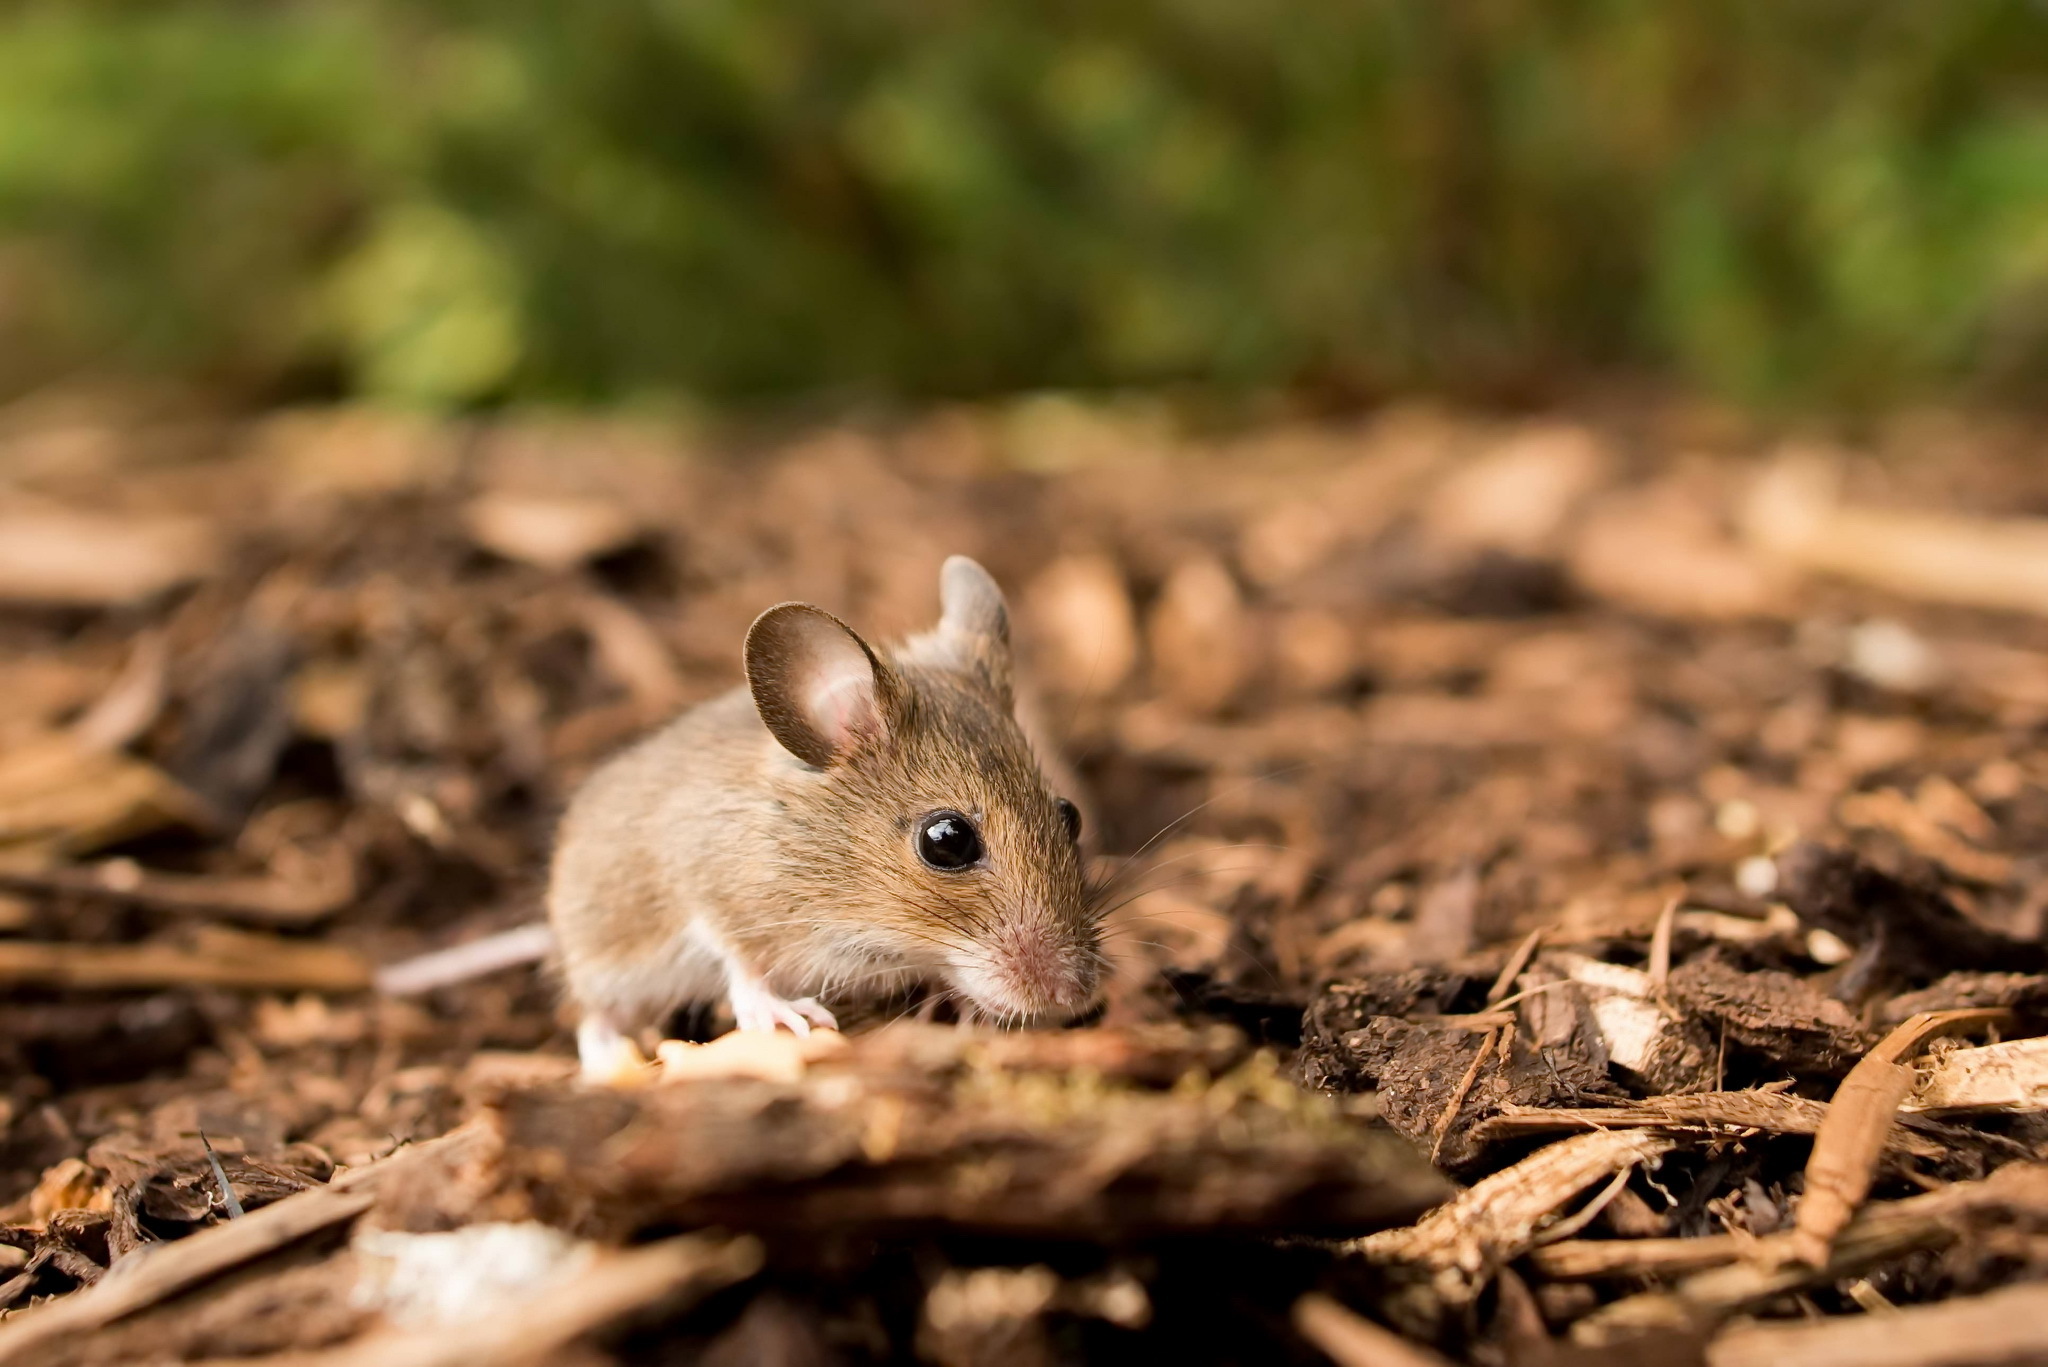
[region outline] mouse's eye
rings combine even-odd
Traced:
[[[1058,798],[1054,803],[1070,839],[1078,841],[1082,828],[1082,816],[1076,804],[1066,798]]]
[[[970,819],[958,812],[942,810],[926,815],[919,823],[916,838],[917,853],[926,865],[941,871],[958,871],[976,863],[983,857],[983,844],[979,833]]]

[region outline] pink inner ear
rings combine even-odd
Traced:
[[[865,655],[855,650],[849,658],[836,658],[823,662],[803,692],[803,704],[815,730],[838,752],[844,753],[861,739],[881,731],[873,675]]]

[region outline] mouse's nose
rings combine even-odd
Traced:
[[[1004,998],[1011,1009],[1028,1016],[1078,1012],[1094,1002],[1099,977],[1093,955],[1052,926],[1030,924],[1003,928],[993,937],[989,965],[998,996]]]

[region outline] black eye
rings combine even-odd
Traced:
[[[1078,841],[1082,828],[1082,816],[1076,804],[1066,798],[1058,798],[1054,803],[1070,838]]]
[[[956,871],[977,863],[983,856],[982,838],[969,818],[957,812],[942,810],[928,814],[922,819],[917,830],[916,845],[919,856],[928,866],[941,871]]]

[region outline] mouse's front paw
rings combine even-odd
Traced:
[[[789,1000],[779,997],[760,981],[732,983],[729,998],[737,1030],[774,1032],[779,1027],[785,1027],[798,1035],[808,1035],[813,1026],[837,1030],[837,1023],[833,1014],[810,997]]]
[[[579,1026],[577,1039],[582,1080],[593,1084],[616,1086],[633,1086],[643,1084],[651,1075],[649,1061],[634,1042],[615,1029],[602,1016],[589,1016]]]

